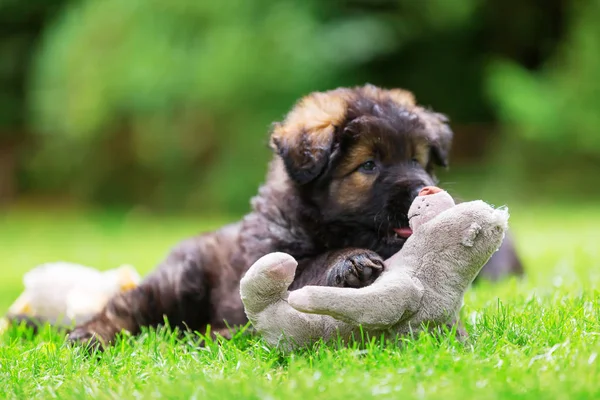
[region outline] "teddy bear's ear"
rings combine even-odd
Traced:
[[[462,244],[467,247],[472,247],[474,244],[475,239],[481,230],[482,228],[479,224],[475,223],[472,223],[468,229],[464,231],[462,239]]]

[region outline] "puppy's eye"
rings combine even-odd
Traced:
[[[376,171],[377,170],[377,166],[375,162],[371,160],[360,165],[359,170],[362,172],[368,173],[372,173]]]

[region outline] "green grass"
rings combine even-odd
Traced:
[[[0,398],[165,398],[348,399],[373,397],[382,398],[476,398],[587,399],[600,398],[600,249],[600,211],[591,207],[555,208],[529,206],[511,208],[511,222],[528,269],[528,278],[478,286],[468,292],[462,313],[471,337],[466,344],[457,343],[452,337],[438,338],[428,335],[393,346],[374,342],[343,348],[321,345],[286,356],[269,348],[257,337],[242,335],[229,342],[198,347],[192,339],[179,340],[167,331],[148,331],[139,337],[122,340],[98,358],[88,357],[79,349],[65,346],[62,335],[48,329],[34,338],[24,329],[11,329],[0,337]],[[92,214],[13,212],[0,217],[0,311],[5,310],[21,290],[21,277],[25,271],[41,262],[60,260],[74,261],[105,269],[127,262],[144,272],[148,272],[176,241],[199,230],[213,228],[223,222],[195,217],[158,218],[140,214],[119,217],[112,215]]]

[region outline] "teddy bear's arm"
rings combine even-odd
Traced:
[[[288,303],[297,310],[306,313],[327,315],[355,326],[360,325],[368,329],[382,329],[390,327],[415,312],[418,308],[422,299],[423,288],[419,281],[402,272],[391,274],[370,286],[360,289],[308,286],[290,293]]]

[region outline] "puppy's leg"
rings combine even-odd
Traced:
[[[307,285],[344,287],[353,287],[357,288],[367,286],[374,282],[383,270],[384,266],[384,261],[379,255],[371,250],[350,248],[348,249],[336,250],[327,252],[313,258],[299,260],[299,264],[294,281],[290,287],[291,290],[300,288]]]
[[[112,342],[120,331],[126,331],[132,334],[138,334],[143,326],[156,326],[164,322],[165,316],[172,326],[183,326],[184,323],[192,329],[196,329],[207,323],[209,319],[209,309],[207,292],[203,271],[196,261],[186,258],[184,254],[172,254],[156,271],[143,281],[141,285],[134,289],[117,295],[110,300],[103,310],[88,322],[75,328],[69,335],[69,341],[80,342],[102,347]]]

